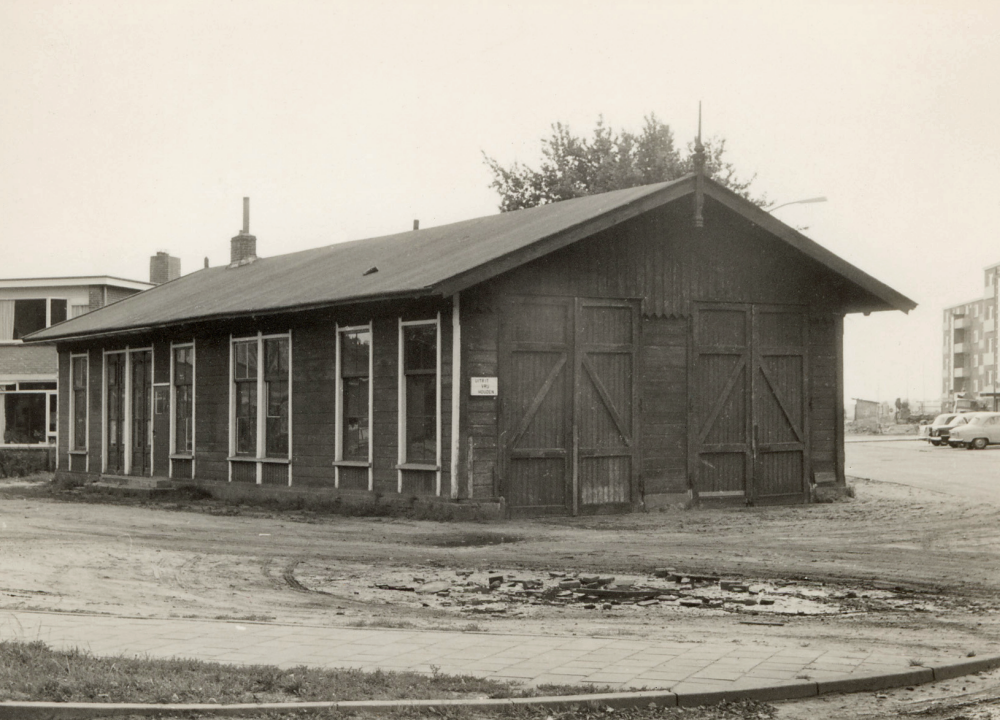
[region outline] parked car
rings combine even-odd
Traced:
[[[969,416],[966,423],[950,428],[949,445],[953,447],[965,447],[969,449],[983,449],[990,444],[1000,444],[1000,412],[978,412],[966,414]]]
[[[931,423],[925,425],[921,425],[919,429],[919,436],[935,446],[947,445],[949,434],[949,425],[960,413],[943,413],[934,418]]]

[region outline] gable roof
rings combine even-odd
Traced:
[[[693,174],[674,181],[626,189],[414,231],[349,242],[265,258],[234,268],[223,266],[198,271],[29,336],[30,341],[64,340],[155,328],[182,323],[329,306],[373,300],[427,296],[447,296],[648,211],[693,193],[695,185]],[[856,284],[884,303],[883,309],[911,310],[916,304],[717,183],[705,179],[705,193]]]

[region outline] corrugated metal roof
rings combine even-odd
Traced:
[[[32,341],[74,338],[216,318],[336,304],[371,299],[450,293],[482,279],[484,265],[497,273],[524,261],[527,249],[548,252],[585,235],[693,191],[692,175],[675,181],[620,190],[436,227],[264,258],[236,268],[220,267],[201,270],[31,335]],[[854,268],[864,288],[886,299],[867,285],[866,279],[900,298],[895,292]],[[710,194],[738,197],[709,180],[705,185]],[[837,271],[853,267],[841,260]],[[737,199],[756,211],[752,203]],[[364,274],[375,266],[379,271]]]

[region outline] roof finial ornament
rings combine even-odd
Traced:
[[[698,131],[695,143],[695,149],[693,158],[695,179],[694,214],[694,226],[699,229],[704,227],[703,207],[704,203],[704,183],[706,158],[704,145],[702,143],[702,114],[701,101],[699,101],[698,118]]]

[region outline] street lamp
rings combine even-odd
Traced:
[[[765,208],[765,211],[770,213],[779,208],[795,204],[805,204],[826,202],[828,200],[824,195],[819,197],[809,198],[786,202],[769,208]]]

